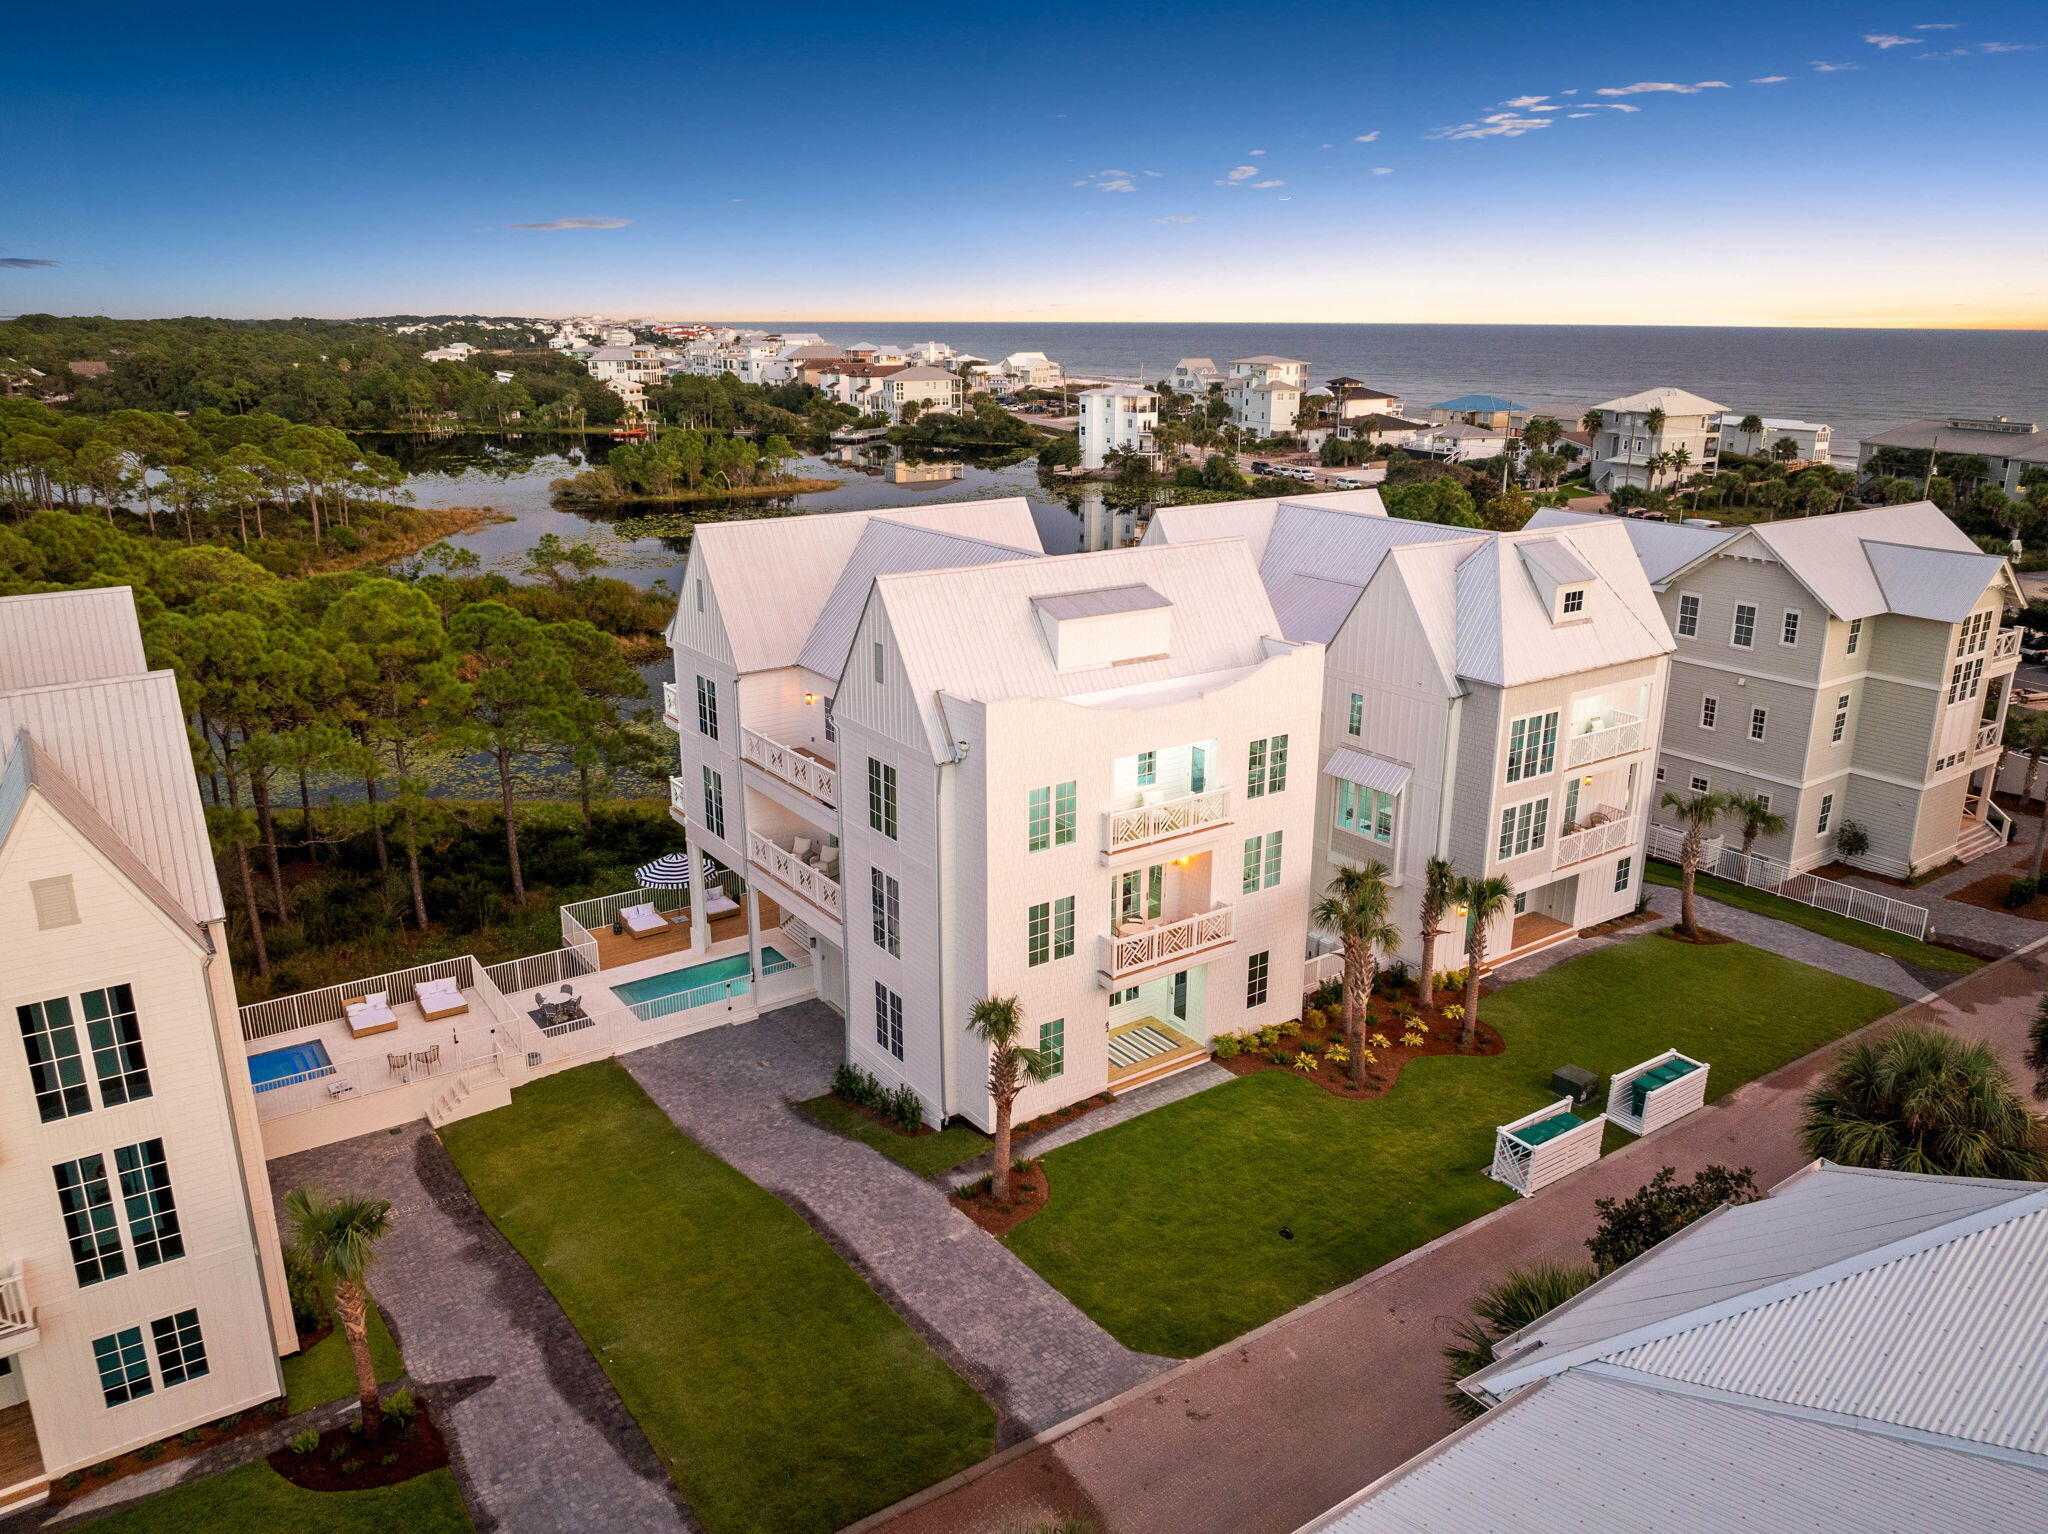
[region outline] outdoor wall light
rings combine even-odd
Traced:
[[[815,693],[809,692],[804,693],[804,703],[808,706],[816,704],[816,697]]]

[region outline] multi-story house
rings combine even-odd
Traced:
[[[1404,408],[1401,397],[1374,388],[1359,380],[1346,376],[1328,380],[1329,401],[1323,408],[1322,413],[1340,422],[1376,415],[1399,416]]]
[[[1787,440],[1793,444],[1790,456],[1793,460],[1826,464],[1830,462],[1832,446],[1832,427],[1825,423],[1817,423],[1788,418],[1759,417],[1761,430],[1754,432],[1744,430],[1738,417],[1731,410],[1724,422],[1720,440],[1720,451],[1755,458],[1776,458],[1779,444]]]
[[[1121,451],[1150,456],[1154,450],[1154,433],[1157,427],[1158,396],[1138,385],[1106,386],[1080,392],[1078,397],[1080,405],[1079,436],[1082,469],[1093,471],[1102,468],[1109,454]]]
[[[960,376],[943,368],[928,366],[901,367],[880,377],[875,393],[874,408],[887,414],[892,422],[902,422],[906,408],[914,404],[920,407],[920,413],[957,412],[963,407],[967,387]]]
[[[147,668],[130,591],[110,588],[0,598],[0,941],[0,1001],[12,1021],[0,1050],[0,1210],[0,1509],[40,1501],[50,1479],[278,1396],[278,1354],[296,1347],[250,1082],[244,1066],[222,904],[174,675]]]
[[[1677,642],[1657,773],[1660,789],[1762,796],[1787,827],[1755,848],[1800,872],[1838,857],[1837,834],[1850,822],[1868,832],[1869,850],[1852,861],[1879,873],[1899,876],[1992,851],[2009,836],[2009,823],[1991,798],[2018,647],[2018,630],[2000,628],[2002,608],[2023,600],[2006,560],[1983,552],[1934,505],[1922,502],[1730,529],[1623,521]],[[1575,537],[1602,518],[1544,509],[1529,525]]]
[[[1008,354],[995,368],[1008,382],[1012,388],[1058,388],[1063,381],[1064,375],[1060,364],[1038,351],[1021,351]]]
[[[1433,424],[1459,423],[1514,434],[1519,432],[1533,412],[1531,407],[1500,396],[1468,394],[1425,407],[1422,417]]]
[[[1220,385],[1224,380],[1224,374],[1211,357],[1191,357],[1179,359],[1167,376],[1166,383],[1178,393],[1196,396],[1207,396],[1212,385]]]
[[[1671,638],[1619,520],[1588,519],[1587,527],[1501,534],[1386,517],[1374,490],[1301,498],[1160,509],[1146,543],[1240,537],[1251,547],[1287,639],[1327,646],[1314,879],[1320,890],[1336,868],[1386,864],[1405,958],[1419,959],[1421,884],[1428,859],[1446,858],[1462,876],[1506,876],[1517,893],[1487,942],[1491,963],[1525,955],[1635,907]],[[1455,968],[1463,938],[1452,921],[1440,964]]]
[[[1652,489],[1675,483],[1695,473],[1712,473],[1717,469],[1722,419],[1727,407],[1681,389],[1664,385],[1597,405],[1601,425],[1594,435],[1593,483],[1601,492],[1626,487]],[[1671,467],[1665,461],[1682,450],[1685,460],[1683,468]]]
[[[1284,435],[1295,430],[1300,417],[1309,363],[1301,360],[1268,355],[1232,359],[1223,387],[1232,412],[1232,422],[1244,433],[1260,439]]]
[[[801,942],[812,951],[819,995],[846,1016],[848,1057],[891,1083],[914,1087],[934,1120],[959,1114],[987,1128],[986,1053],[966,1030],[973,1001],[989,993],[1019,997],[1033,1042],[1057,1054],[1060,1070],[1021,1101],[1027,1116],[1198,1064],[1212,1035],[1293,1015],[1302,987],[1314,796],[1298,765],[1314,757],[1321,693],[1321,647],[1286,640],[1242,543],[1044,557],[1026,502],[1012,501],[704,526],[693,545],[674,629],[681,767],[671,798],[693,849],[744,875],[754,944]]]
[[[1981,456],[1987,464],[1986,482],[2014,495],[2020,493],[2025,475],[2048,469],[2048,437],[2035,422],[1998,417],[1918,419],[1860,440],[1857,464],[1860,472],[1871,473],[1871,460],[1887,448],[1897,450],[1887,456],[1915,475],[1924,473],[1929,449],[1937,455]]]

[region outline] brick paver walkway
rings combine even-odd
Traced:
[[[772,1012],[745,1026],[715,1029],[627,1055],[622,1062],[682,1131],[805,1215],[850,1263],[998,1409],[1001,1444],[1044,1430],[1163,1371],[1171,1362],[1128,1350],[953,1206],[938,1186],[801,1114],[787,1104],[828,1091],[833,1070],[843,1056],[843,1021],[813,1001]]]
[[[409,1373],[418,1381],[450,1440],[457,1477],[479,1534],[672,1534],[697,1528],[648,1442],[578,1333],[540,1280],[484,1216],[434,1133],[420,1120],[400,1131],[363,1136],[272,1162],[269,1171],[277,1195],[299,1186],[389,1199],[394,1207],[392,1231],[381,1244],[370,1285],[400,1341]]]
[[[1442,1347],[1475,1294],[1509,1268],[1540,1259],[1584,1260],[1583,1242],[1596,1226],[1595,1197],[1628,1195],[1666,1164],[1687,1176],[1710,1162],[1750,1166],[1766,1189],[1806,1162],[1797,1138],[1803,1100],[1840,1041],[1526,1199],[1519,1200],[1115,1401],[1049,1441],[998,1457],[920,1504],[854,1527],[897,1534],[999,1534],[1031,1519],[1070,1514],[1091,1517],[1118,1534],[1284,1534],[1436,1441],[1457,1424],[1442,1403]],[[1892,1018],[1932,1019],[1964,1036],[1989,1041],[2017,1076],[2027,1024],[2048,977],[2048,964],[2030,950],[1965,977],[1932,1003],[1904,1008]]]

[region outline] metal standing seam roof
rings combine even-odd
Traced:
[[[1539,538],[1518,539],[1516,547],[1524,561],[1555,584],[1562,586],[1590,582],[1596,578],[1595,573],[1559,538]]]
[[[1580,513],[1558,508],[1539,508],[1525,525],[1525,531],[1572,527],[1610,525],[1619,522],[1625,529],[1645,575],[1653,587],[1661,587],[1672,574],[1742,532],[1742,528],[1692,528],[1679,523],[1662,523],[1595,513]]]
[[[1366,488],[1304,497],[1261,498],[1160,508],[1153,516],[1143,541],[1148,546],[1232,537],[1245,539],[1255,560],[1263,560],[1275,521],[1282,507],[1310,504],[1319,512],[1383,519],[1387,514],[1378,490]]]
[[[1325,773],[1363,787],[1390,794],[1398,792],[1411,777],[1411,769],[1407,765],[1351,747],[1340,747],[1324,766]]]
[[[1894,612],[1868,553],[1868,543],[1891,544],[1912,549],[1960,553],[1985,561],[1985,584],[1999,577],[2000,556],[1985,555],[1953,521],[1929,501],[1749,525],[1736,536],[1756,540],[1840,620]],[[1914,601],[1926,586],[1946,586],[1946,577],[1929,578],[1899,569],[1900,589],[1914,593]],[[1726,546],[1728,553],[1740,552],[1733,539]]]
[[[1270,594],[1284,634],[1292,640],[1329,643],[1335,636],[1363,593],[1361,585],[1304,574],[1282,580]]]
[[[1505,687],[1636,661],[1671,652],[1676,646],[1623,530],[1617,525],[1534,536],[1524,533],[1494,535],[1458,563],[1456,587],[1456,650],[1458,675],[1476,682]],[[1569,624],[1554,623],[1550,609],[1518,558],[1509,563],[1525,541],[1546,542],[1551,536],[1565,540],[1578,563],[1590,568],[1601,589]]]
[[[1660,386],[1604,402],[1594,408],[1603,412],[1640,414],[1655,409],[1662,409],[1667,416],[1713,415],[1727,412],[1728,407],[1677,387]]]
[[[0,692],[140,674],[148,670],[130,587],[119,586],[13,596],[0,601]]]
[[[1035,607],[1057,619],[1079,619],[1171,607],[1172,602],[1147,585],[1138,584],[1056,594],[1032,598]]]
[[[1533,408],[1498,396],[1479,394],[1469,394],[1426,407],[1430,409],[1458,411],[1518,412]]]
[[[1905,616],[1924,618],[1946,623],[1962,623],[1982,599],[1987,588],[1998,581],[2006,559],[1998,555],[1911,547],[1866,540],[1862,546],[1889,612]]]

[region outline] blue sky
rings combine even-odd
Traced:
[[[1392,4],[644,7],[578,10],[508,4],[43,8],[16,13],[0,70],[10,146],[0,166],[0,311],[258,315],[461,311],[747,317],[2048,326],[2048,11],[2039,4],[1732,4],[1610,8]]]

